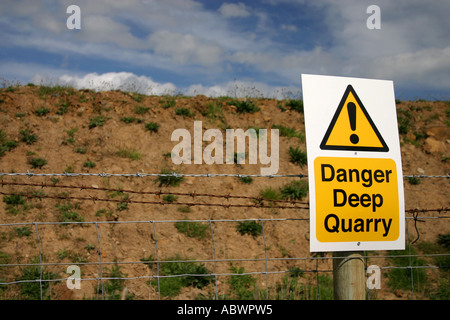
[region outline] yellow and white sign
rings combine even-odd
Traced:
[[[308,161],[308,172],[310,192],[310,251],[352,251],[404,249],[404,205],[403,180],[394,93],[392,81],[309,75],[302,75],[302,79]]]

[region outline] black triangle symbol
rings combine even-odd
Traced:
[[[386,152],[390,151],[388,147],[371,118],[352,86],[348,85],[346,90],[335,113],[333,118],[330,124],[320,145],[320,149],[325,150],[336,150],[359,151],[367,151]],[[331,145],[327,144],[329,138],[331,133],[350,93],[353,95],[360,108],[363,112],[365,116],[373,130],[380,142],[382,146],[381,147],[375,146],[369,146],[347,145]]]

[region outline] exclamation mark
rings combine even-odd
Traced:
[[[347,110],[348,112],[351,129],[353,131],[357,130],[356,129],[356,106],[353,102],[349,102],[347,105]],[[350,141],[354,144],[356,144],[359,142],[359,138],[358,135],[354,134],[353,133],[350,137]]]

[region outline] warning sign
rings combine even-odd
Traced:
[[[309,75],[302,75],[308,167],[310,210],[310,251],[355,251],[405,249],[405,231],[403,179],[394,92],[392,81]]]
[[[376,151],[387,152],[389,149],[367,111],[351,85],[349,85],[344,94],[328,129],[320,146],[321,149],[336,150],[371,151]]]
[[[314,164],[315,172],[316,199],[316,229],[317,239],[322,242],[377,241],[396,240],[399,236],[399,209],[397,176],[395,163],[392,159],[342,158],[317,157]]]

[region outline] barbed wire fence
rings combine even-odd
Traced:
[[[262,197],[243,195],[164,191],[160,190],[140,191],[128,189],[53,183],[33,182],[34,177],[97,177],[101,178],[192,177],[197,178],[252,177],[272,179],[281,177],[307,179],[307,175],[300,174],[284,175],[207,174],[182,174],[178,173],[158,174],[137,173],[125,174],[99,173],[36,173],[28,171],[21,173],[0,173],[0,195],[21,197],[25,199],[103,202],[134,204],[149,206],[171,206],[235,208],[276,209],[290,212],[288,218],[244,218],[226,219],[222,218],[194,219],[165,219],[86,221],[41,221],[0,223],[0,229],[10,229],[19,230],[23,227],[31,227],[35,235],[34,241],[38,259],[30,262],[31,252],[25,250],[26,243],[15,242],[17,255],[25,257],[14,262],[0,255],[0,294],[13,286],[31,285],[37,292],[36,299],[47,299],[49,284],[61,284],[66,291],[75,292],[65,288],[74,281],[94,284],[95,294],[83,298],[105,299],[112,298],[111,290],[120,289],[115,298],[126,299],[132,288],[138,288],[148,291],[146,296],[138,295],[139,299],[166,299],[166,286],[171,285],[171,279],[189,278],[192,286],[202,288],[206,286],[210,292],[203,298],[216,299],[237,298],[228,294],[233,285],[228,279],[235,277],[248,280],[259,276],[259,288],[252,291],[251,298],[264,299],[329,299],[329,286],[321,275],[332,275],[332,256],[321,253],[305,256],[279,255],[272,252],[270,246],[271,233],[267,231],[270,225],[287,223],[302,225],[309,229],[309,202],[294,200],[269,200]],[[446,224],[450,218],[448,207],[443,206],[439,208],[407,208],[406,222],[407,248],[403,253],[365,252],[363,256],[367,268],[371,261],[379,261],[384,264],[388,261],[403,260],[403,264],[388,263],[379,268],[384,272],[390,273],[396,270],[406,271],[411,293],[406,296],[413,299],[417,297],[418,284],[424,281],[416,272],[420,270],[443,272],[448,289],[449,252],[418,253],[413,250],[413,245],[421,238],[418,224],[433,221]],[[177,223],[202,224],[209,230],[209,238],[203,240],[209,247],[209,256],[192,259],[184,259],[178,256],[169,260],[163,259],[162,250],[166,244],[158,231],[164,225]],[[61,228],[65,226],[91,228],[91,238],[96,240],[97,248],[89,258],[66,262],[61,259],[46,261],[49,255],[43,250],[53,241],[46,238],[50,228]],[[111,261],[104,248],[115,240],[105,235],[111,226],[144,225],[148,230],[149,258],[136,261],[129,260]],[[260,227],[262,249],[258,257],[252,252],[241,257],[229,257],[220,252],[218,239],[225,230],[221,225],[242,223],[253,222]],[[72,196],[62,193],[49,195],[35,191],[46,188],[76,190],[93,192],[98,191],[127,193],[133,196],[124,199],[93,196]],[[180,268],[180,272],[168,272],[164,266],[169,264],[176,265],[207,265],[211,268],[189,270]],[[449,179],[450,175],[405,175],[404,178],[434,179]],[[36,271],[18,278],[3,270],[18,269]],[[229,267],[244,262],[251,263],[257,268],[253,271]],[[188,201],[166,201],[160,197],[164,195],[173,195],[192,199]],[[305,274],[310,275],[308,286],[298,285],[295,279]],[[73,277],[66,267],[75,265],[82,270],[81,276]],[[27,182],[4,181],[2,177],[27,177]],[[119,272],[118,266],[128,267],[135,272],[131,275]],[[25,187],[26,191],[5,191],[6,187]],[[377,290],[367,290],[369,299],[377,298]],[[134,199],[138,196],[144,197],[155,196],[156,201]],[[49,269],[59,270],[51,277]],[[235,200],[242,200],[246,203],[229,203]],[[425,259],[425,263],[417,263],[418,258]],[[209,202],[208,199],[222,200],[222,202]],[[138,284],[125,285],[136,280]],[[270,278],[282,279],[279,283]]]

